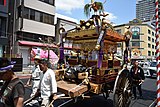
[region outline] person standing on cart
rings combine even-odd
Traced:
[[[40,84],[39,89],[38,89],[36,94],[38,95],[40,92],[42,100],[41,107],[46,107],[50,104],[52,100],[57,98],[57,94],[56,96],[57,90],[57,85],[54,71],[48,67],[49,65],[49,64],[48,60],[44,59],[42,59],[39,64],[40,68],[40,70],[44,71],[43,72],[43,76],[40,82]]]
[[[130,71],[132,80],[132,84],[133,90],[134,99],[136,99],[137,98],[136,89],[137,88],[139,92],[140,98],[142,98],[142,93],[141,84],[144,82],[145,78],[143,69],[139,66],[138,65],[138,61],[135,61],[133,66],[132,67]]]
[[[32,91],[30,97],[33,97],[37,91],[37,90],[39,87],[40,80],[43,74],[44,73],[40,70],[39,63],[41,58],[39,57],[41,56],[36,55],[38,56],[35,56],[34,60],[34,64],[35,64],[32,69],[31,76],[26,85],[26,86],[30,86],[28,85],[32,84]],[[35,105],[39,102],[37,100],[33,100],[29,103],[28,104],[28,105],[33,106],[35,103]]]

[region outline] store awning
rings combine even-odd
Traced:
[[[24,41],[18,41],[19,45],[22,46],[32,46],[45,47],[49,46],[51,48],[58,48],[56,45],[52,44],[42,43],[38,42]]]

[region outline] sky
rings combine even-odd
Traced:
[[[136,0],[106,0],[106,3],[105,1],[104,8],[106,13],[109,13],[109,15],[105,17],[112,22],[117,25],[119,24],[123,24],[127,23],[135,18],[136,18]],[[83,9],[85,4],[89,3],[92,1],[90,0],[55,0],[56,4],[56,13],[64,15],[75,19],[79,22],[79,20],[87,20],[88,18],[84,15],[84,11]],[[105,0],[95,0],[95,1],[104,3]]]

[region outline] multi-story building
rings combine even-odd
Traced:
[[[137,19],[133,19],[133,20],[126,24],[123,24],[115,26],[116,31],[123,35],[129,30],[132,34],[131,41],[130,39],[131,53],[131,58],[136,59],[134,58],[143,59],[150,59],[154,57],[156,52],[156,43],[155,28],[145,23],[143,23],[139,20]],[[119,43],[118,46],[119,47],[118,49],[118,53],[121,57],[123,54],[123,53],[125,45],[124,43]],[[128,29],[126,28],[131,27]],[[123,51],[122,49],[123,47]]]
[[[141,20],[142,21],[146,21],[144,22],[152,20],[155,15],[155,0],[137,0],[136,5],[136,18]]]
[[[11,14],[9,18],[9,32],[11,32],[11,40],[10,45],[11,53],[12,57],[22,57],[23,59],[23,64],[25,65],[29,64],[30,60],[30,50],[34,47],[42,47],[49,46],[50,48],[54,48],[55,46],[56,45],[51,45],[55,38],[55,25],[54,21],[55,17],[55,0],[10,0],[9,7],[9,13]]]
[[[8,0],[0,0],[0,57],[5,57],[6,53],[6,51],[8,44],[8,39],[9,33],[7,33],[7,29],[8,25],[7,27],[8,19],[7,21],[8,17]]]
[[[156,19],[155,15],[156,13],[155,12],[156,8],[155,4],[156,5],[155,1],[157,0],[137,0],[136,7],[136,18],[139,19],[144,22],[148,22],[149,24],[154,26],[155,28],[156,26]],[[158,9],[159,13],[158,11],[159,17],[159,24],[160,22],[160,0],[158,0],[159,4],[158,3],[159,7],[158,5],[159,11]],[[160,33],[160,23],[159,25],[159,35]]]
[[[79,21],[73,18],[69,17],[59,14],[56,13],[56,21],[55,19],[56,23],[56,41],[57,43],[60,42],[59,33],[59,28],[63,27],[65,30],[65,31],[72,30],[70,29],[76,30],[73,28],[76,28],[78,22]],[[71,49],[72,48],[74,47],[71,45],[73,45],[71,41],[67,40],[66,39],[64,45],[65,49]],[[66,54],[69,53],[69,50],[68,51],[66,50],[65,51]]]

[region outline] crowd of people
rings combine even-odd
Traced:
[[[57,85],[56,81],[55,74],[52,69],[49,68],[50,64],[48,60],[46,59],[40,59],[37,55],[34,60],[34,62],[35,64],[31,73],[31,79],[30,77],[26,85],[16,76],[12,69],[14,67],[14,63],[8,60],[9,59],[3,59],[5,58],[0,59],[0,80],[3,80],[4,82],[0,92],[0,107],[24,107],[25,87],[26,86],[30,86],[31,83],[32,88],[32,92],[30,96],[31,99],[32,97],[33,99],[33,100],[25,105],[28,107],[33,107],[38,104],[38,107],[48,107],[46,106],[50,105],[51,101],[57,98],[57,94],[56,96],[57,90]],[[40,97],[42,101],[40,102],[42,103],[38,103],[38,101],[33,98],[36,98],[36,97]]]
[[[0,107],[24,107],[25,87],[26,86],[32,86],[32,91],[30,95],[30,98],[40,97],[42,101],[41,102],[34,99],[25,105],[32,107],[35,105],[42,107],[44,107],[48,106],[51,102],[52,101],[57,98],[57,85],[56,81],[55,74],[51,68],[50,67],[49,68],[50,64],[47,59],[41,59],[41,58],[37,56],[34,58],[34,62],[35,64],[31,73],[31,76],[28,81],[27,84],[24,85],[22,81],[16,76],[12,70],[13,66],[14,66],[14,62],[10,61],[7,59],[0,59],[0,80],[1,80],[5,81],[1,89],[0,94]],[[132,68],[130,69],[130,73],[132,81],[132,86],[134,98],[135,100],[137,97],[136,89],[138,89],[140,98],[142,98],[142,93],[141,86],[145,79],[144,73],[142,68],[138,65],[138,61],[134,61]]]

